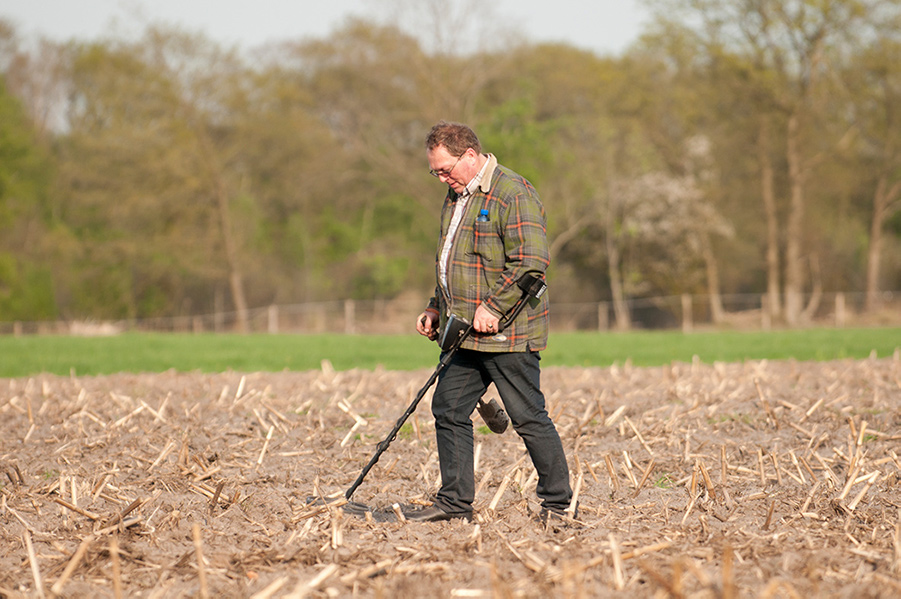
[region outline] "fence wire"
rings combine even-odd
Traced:
[[[413,332],[415,319],[427,302],[423,297],[390,300],[342,300],[258,307],[247,311],[245,320],[235,311],[179,316],[105,321],[70,321],[0,322],[0,335],[56,334],[61,335],[111,335],[126,332],[230,333],[235,332],[280,334],[407,334]],[[785,327],[765,309],[766,296],[758,294],[719,295],[722,312],[713,309],[710,295],[688,295],[633,299],[625,301],[628,323],[618,320],[612,303],[607,301],[574,303],[550,300],[550,327],[552,332],[624,330],[656,330],[679,329],[686,331],[709,328],[755,330]],[[866,311],[865,294],[861,292],[823,294],[804,298],[809,311],[797,326],[871,327],[878,326],[901,326],[901,292],[883,292],[877,309]]]

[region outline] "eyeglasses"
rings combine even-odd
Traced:
[[[450,169],[430,170],[429,173],[433,176],[437,178],[442,176],[449,177],[459,162],[466,153],[465,152],[459,156],[454,164]]]

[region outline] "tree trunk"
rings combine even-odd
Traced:
[[[203,154],[202,158],[214,189],[217,213],[226,256],[226,260],[229,276],[229,285],[236,314],[236,327],[239,332],[247,332],[249,328],[248,308],[243,286],[243,274],[240,268],[238,256],[238,250],[231,221],[228,193],[222,172],[217,163],[213,154],[212,145],[203,132],[197,132],[200,149]]]
[[[611,294],[615,320],[615,329],[621,331],[628,331],[631,327],[631,320],[627,303],[625,299],[620,264],[620,254],[617,240],[616,227],[617,203],[615,199],[613,180],[613,153],[609,149],[605,154],[607,170],[607,207],[605,215],[605,239],[608,262],[608,275],[610,280]]]
[[[606,240],[608,263],[608,271],[610,280],[612,300],[615,318],[615,325],[617,330],[626,331],[631,328],[631,321],[628,307],[625,300],[619,262],[620,258],[619,249],[616,242],[613,223],[614,219],[613,215],[608,211],[607,221]]]
[[[767,227],[766,263],[767,267],[767,305],[763,308],[768,311],[770,320],[775,320],[781,317],[782,309],[780,285],[779,234],[779,227],[775,196],[774,181],[774,169],[769,151],[770,137],[769,123],[765,117],[761,117],[758,139],[758,156],[761,178],[761,191]]]
[[[239,265],[237,246],[231,224],[229,203],[224,184],[217,173],[216,189],[217,205],[229,272],[229,283],[236,313],[236,326],[238,331],[246,333],[249,329],[248,307],[243,287],[243,274]]]
[[[716,256],[708,233],[702,234],[702,246],[703,258],[705,263],[707,284],[710,301],[711,319],[714,324],[720,324],[724,321],[725,315],[725,311],[723,307]]]
[[[790,210],[788,216],[786,232],[785,297],[785,319],[789,326],[799,325],[803,307],[803,280],[802,239],[805,197],[804,199],[804,170],[802,165],[799,144],[799,115],[794,111],[789,117],[787,135],[787,154],[790,188]]]
[[[887,175],[883,174],[880,178],[874,196],[874,202],[868,251],[866,278],[866,292],[865,309],[869,312],[879,309],[881,302],[879,284],[879,277],[882,251],[883,247],[883,232],[885,220],[890,216],[893,211],[890,207],[898,198],[901,193],[901,180],[889,187]]]
[[[229,275],[229,285],[236,314],[236,329],[240,332],[247,332],[249,328],[249,319],[247,302],[243,286],[243,274],[240,267],[238,255],[239,251],[231,221],[230,206],[226,182],[213,144],[203,127],[202,123],[196,122],[193,127],[199,146],[200,158],[206,169],[215,194],[216,206],[226,257],[226,263]],[[190,114],[194,113],[193,107],[188,107]]]
[[[620,265],[620,255],[617,243],[614,223],[615,219],[614,210],[608,206],[605,236],[608,264],[608,274],[610,281],[611,293],[616,329],[624,332],[631,328],[631,321],[628,307],[625,300]]]
[[[819,261],[815,254],[810,259],[810,264],[812,287],[810,299],[807,305],[804,309],[801,315],[801,321],[806,322],[812,321],[815,316],[821,302],[823,293],[822,279],[820,270]]]

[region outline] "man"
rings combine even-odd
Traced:
[[[550,516],[564,518],[572,497],[567,463],[560,437],[546,410],[540,386],[539,352],[547,347],[547,296],[535,306],[529,306],[499,334],[499,322],[522,294],[516,282],[528,272],[543,277],[549,262],[544,209],[531,182],[498,163],[492,154],[483,154],[477,135],[466,125],[439,121],[427,135],[426,147],[430,173],[449,187],[443,206],[436,264],[437,287],[427,309],[417,319],[417,331],[433,340],[451,313],[472,322],[475,333],[466,340],[439,377],[432,401],[442,484],[433,505],[405,516],[411,521],[438,521],[459,518],[471,519],[474,492],[472,411],[490,384],[494,383],[516,432],[521,436],[538,473],[537,493],[542,506],[539,516],[544,521]]]

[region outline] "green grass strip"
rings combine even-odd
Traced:
[[[230,370],[245,372],[318,369],[326,358],[337,370],[362,369],[410,370],[437,366],[438,346],[417,335],[316,335],[160,334],[128,333],[109,337],[34,336],[0,337],[0,377],[23,377],[40,373],[98,375],[120,372],[161,372],[165,370],[215,372]],[[772,360],[795,359],[801,361],[869,357],[873,351],[879,357],[890,357],[901,345],[901,328],[875,328],[871,329],[814,329],[764,332],[703,332],[688,334],[673,331],[614,333],[552,333],[548,349],[542,353],[542,366],[607,366],[628,361],[637,366],[654,366],[679,361],[689,362],[696,356],[705,363],[768,359]]]

